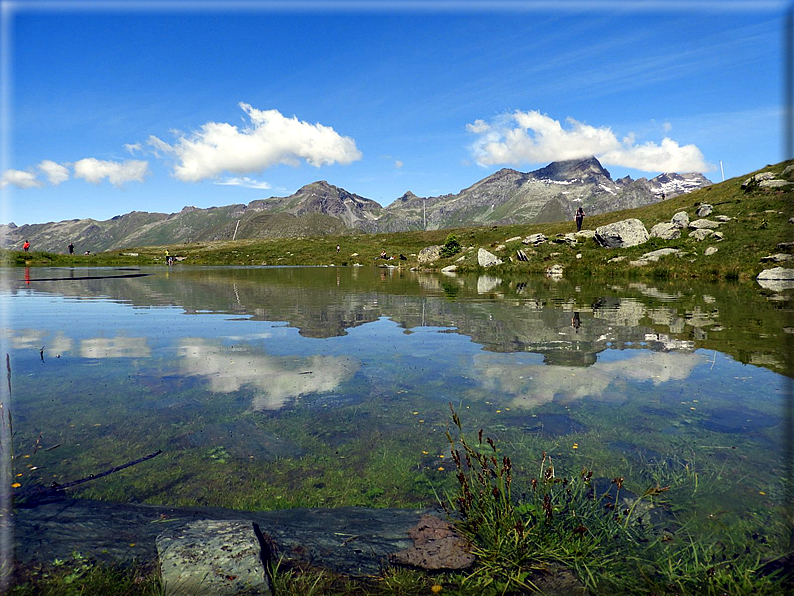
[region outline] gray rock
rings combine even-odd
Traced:
[[[455,260],[456,264],[457,263],[464,261],[466,257],[464,256],[462,256]]]
[[[671,223],[681,228],[686,228],[689,224],[689,216],[684,210],[675,214],[671,219]]]
[[[744,189],[751,185],[754,182],[759,183],[766,180],[770,180],[775,178],[774,174],[770,172],[762,172],[752,176],[747,179],[742,183],[741,188]]]
[[[479,248],[477,258],[478,256],[478,264],[482,267],[488,267],[496,265],[502,264],[503,261],[498,258],[494,255],[488,251],[482,248]]]
[[[788,181],[776,179],[771,180],[763,180],[758,183],[759,188],[767,188],[771,189],[778,188],[782,188],[790,186],[794,183]]]
[[[578,232],[574,233],[575,238],[592,238],[596,235],[594,230],[585,229],[587,230],[581,230]]]
[[[715,231],[713,234],[713,238],[717,240],[717,241],[721,241],[724,237],[724,235],[723,233],[719,231]]]
[[[794,176],[794,165],[788,165],[783,171],[781,175],[782,178],[789,178],[790,176]]]
[[[781,251],[788,251],[786,252],[794,251],[794,242],[783,242],[778,244],[777,243],[776,248]]]
[[[642,255],[641,259],[647,261],[658,261],[661,257],[679,253],[682,252],[678,249],[668,248],[662,248]]]
[[[700,219],[690,222],[689,229],[714,229],[719,227],[720,223],[711,220],[705,219]]]
[[[615,263],[620,262],[626,259],[628,257],[624,256],[620,256],[609,259],[607,262],[610,263]]]
[[[730,217],[725,215],[718,215],[713,218],[714,219],[720,222],[727,222],[732,220],[733,218]]]
[[[420,264],[433,262],[440,258],[441,245],[436,245],[423,248],[420,252],[418,256],[418,261]]]
[[[642,259],[637,259],[639,260],[635,260],[629,261],[629,265],[636,267],[644,266],[650,264],[650,261]]]
[[[760,259],[761,262],[783,262],[787,261],[794,260],[794,255],[782,253],[777,253],[775,254],[769,255]]]
[[[656,237],[667,240],[676,239],[681,236],[680,227],[674,223],[659,223],[654,225],[650,231],[650,237]]]
[[[559,244],[567,244],[570,246],[576,245],[578,241],[573,233],[569,233],[565,234],[559,234],[551,241]]]
[[[548,277],[562,277],[564,270],[562,266],[558,264],[555,264],[548,268],[547,268],[545,272]]]
[[[775,268],[764,270],[757,276],[756,280],[794,280],[794,269],[789,269],[781,267],[775,267]]]
[[[545,243],[547,241],[547,237],[541,233],[536,233],[538,234],[533,234],[524,238],[523,243],[528,245],[532,244],[533,245],[537,245]]]
[[[599,245],[606,248],[618,248],[634,246],[642,244],[648,240],[649,236],[645,227],[640,220],[632,218],[601,226],[596,229],[594,238]]]
[[[698,217],[706,217],[712,213],[713,209],[713,205],[702,203],[695,212]]]
[[[165,531],[157,537],[156,543],[162,580],[166,596],[209,594],[221,596],[242,594],[259,595],[268,595],[272,594],[262,561],[261,547],[251,522],[222,520],[199,520]]]
[[[710,236],[714,234],[713,230],[704,228],[702,229],[697,229],[693,231],[689,234],[689,238],[691,238],[697,241],[701,241]]]
[[[713,246],[710,246],[705,249],[704,254],[706,256],[710,256],[718,252],[718,248],[717,248]]]
[[[441,269],[442,274],[443,273],[451,273],[456,271],[458,266],[454,265],[450,265]]]
[[[521,238],[520,236],[516,236],[508,239],[504,241],[505,244],[516,241],[521,240]]]

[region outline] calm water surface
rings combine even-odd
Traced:
[[[602,477],[624,476],[628,487],[638,493],[653,485],[670,486],[669,501],[680,520],[705,533],[730,527],[769,528],[783,502],[785,366],[784,341],[789,298],[748,285],[691,285],[621,281],[610,285],[585,281],[435,275],[369,268],[175,268],[170,269],[7,269],[0,299],[13,377],[13,411],[19,490],[78,479],[162,449],[161,456],[72,490],[75,496],[168,504],[202,504],[251,509],[302,506],[413,506],[433,503],[433,492],[454,488],[446,434],[451,401],[472,436],[482,427],[514,460],[518,477],[535,474],[543,451],[553,455],[556,467],[576,474],[585,466]]]

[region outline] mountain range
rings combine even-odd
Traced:
[[[355,232],[373,233],[475,226],[554,222],[571,219],[580,205],[587,214],[596,214],[647,205],[710,185],[710,181],[699,173],[665,173],[651,179],[626,177],[614,180],[595,157],[585,159],[555,162],[543,168],[526,173],[511,169],[502,169],[455,194],[420,197],[409,191],[385,207],[374,201],[322,181],[310,183],[292,195],[204,209],[185,207],[180,212],[171,214],[135,211],[106,220],[82,219],[18,226],[12,224],[0,225],[0,244],[5,248],[18,248],[26,238],[35,250],[64,252],[70,240],[80,253],[89,250],[93,252],[132,247],[203,241],[326,235],[339,235]]]

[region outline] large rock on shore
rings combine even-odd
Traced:
[[[757,283],[766,289],[774,291],[781,291],[794,288],[794,269],[779,267],[775,267],[762,271],[756,278]]]
[[[596,229],[594,238],[599,245],[606,248],[621,248],[639,245],[644,243],[649,239],[649,235],[643,223],[638,219],[631,218],[603,226],[601,226]]]
[[[418,262],[421,264],[433,262],[439,259],[441,255],[440,253],[442,246],[440,245],[434,245],[423,248],[418,255]]]
[[[651,228],[650,237],[656,237],[667,240],[676,239],[681,236],[681,228],[674,223],[658,223]]]
[[[478,264],[482,267],[488,267],[496,265],[502,264],[503,261],[498,258],[487,250],[480,248],[478,251]]]

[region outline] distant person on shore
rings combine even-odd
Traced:
[[[385,250],[384,249],[381,253],[379,258],[386,260],[388,260],[388,257]]]
[[[27,240],[25,240],[22,247],[24,252],[28,252],[30,247],[30,242]]]
[[[90,250],[88,250],[84,252],[84,255],[90,255]]]
[[[577,232],[581,231],[582,224],[585,214],[581,206],[577,209],[575,216],[575,219],[577,228]]]
[[[341,249],[341,247],[338,243],[336,247],[336,252],[339,253]]]
[[[71,255],[75,254],[74,253],[74,246],[72,242],[70,242],[68,246],[68,253]]]
[[[576,331],[578,334],[578,330],[581,326],[581,322],[579,312],[574,312],[572,317],[571,324],[571,325]]]
[[[172,265],[173,263],[173,259],[168,249],[166,249],[165,252],[166,261],[167,265]]]

